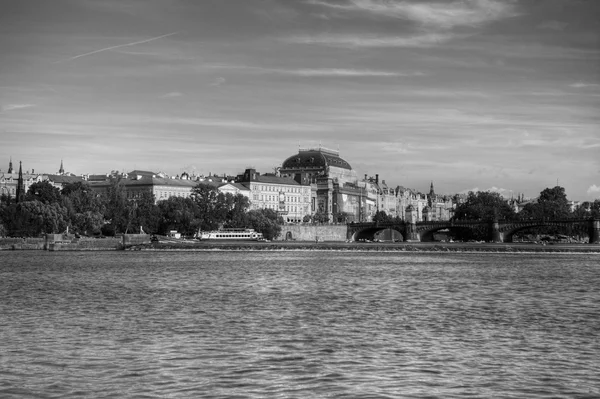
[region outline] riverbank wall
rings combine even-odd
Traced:
[[[90,251],[97,250],[101,251],[110,250],[120,250],[135,245],[150,244],[150,235],[144,234],[128,234],[116,237],[105,237],[99,238],[81,237],[59,234],[49,234],[45,237],[39,238],[0,238],[0,250],[37,250],[60,251]]]
[[[7,237],[5,238],[0,238],[0,250],[41,250],[45,248],[45,238],[15,238]]]
[[[280,236],[276,239],[279,241],[294,241],[327,242],[344,242],[347,238],[347,225],[283,225]]]

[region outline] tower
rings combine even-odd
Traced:
[[[18,203],[22,201],[25,193],[24,190],[24,184],[22,172],[22,164],[20,160],[20,164],[19,168],[17,185],[16,194],[16,202]]]
[[[12,158],[11,156],[9,163],[8,172],[6,173],[14,173],[12,162]]]
[[[434,202],[434,201],[437,202],[436,199],[436,195],[435,195],[433,182],[431,182],[429,195],[428,200],[428,204],[430,208],[433,208]]]
[[[59,168],[58,174],[62,175],[63,173],[64,175],[63,161],[61,158],[60,170]]]

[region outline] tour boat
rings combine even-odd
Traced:
[[[229,229],[224,229],[213,231],[203,232],[199,232],[199,236],[200,240],[250,240],[259,241],[264,239],[262,233],[257,232],[253,229],[248,229],[233,228]]]

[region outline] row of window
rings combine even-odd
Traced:
[[[263,185],[256,185],[251,188],[256,191],[269,191],[293,193],[302,193],[302,187],[283,187],[279,186]],[[304,193],[307,193],[307,188],[304,188]]]

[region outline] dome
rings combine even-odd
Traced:
[[[337,152],[323,149],[318,149],[300,150],[298,154],[293,155],[285,160],[282,165],[282,170],[315,169],[324,169],[327,167],[334,167],[351,170],[353,169],[348,162],[341,158]]]

